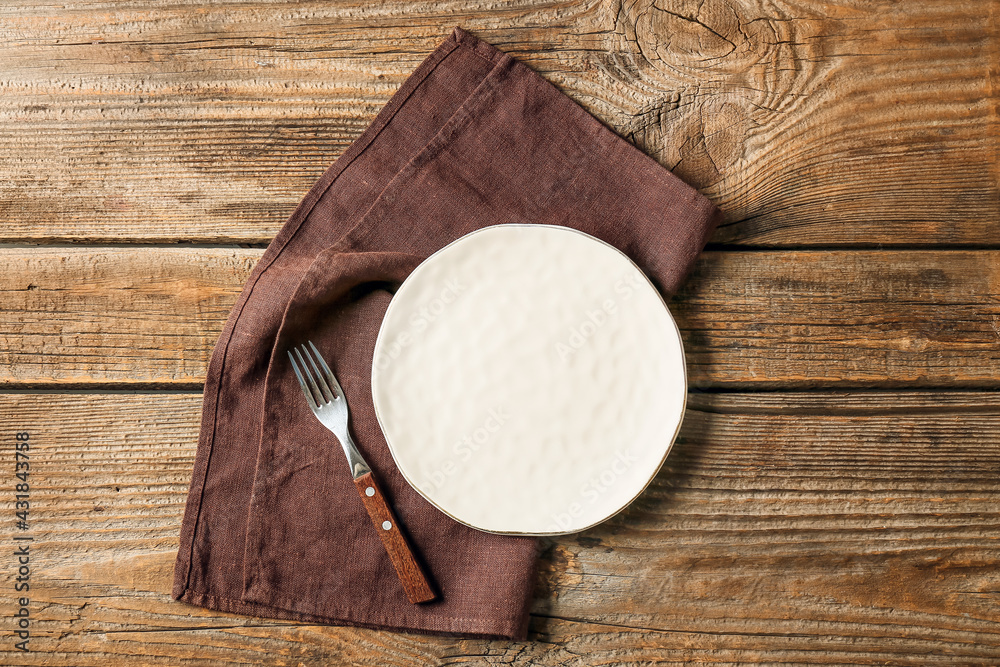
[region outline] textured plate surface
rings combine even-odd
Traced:
[[[434,505],[460,522],[485,531],[536,535],[576,532],[600,522],[626,507],[655,476],[676,436],[683,414],[687,388],[680,333],[657,290],[626,256],[606,243],[575,230],[547,225],[500,225],[473,232],[430,256],[405,280],[389,305],[375,348],[372,381],[374,406],[394,459],[408,482]]]

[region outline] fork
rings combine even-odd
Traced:
[[[288,352],[292,367],[311,410],[321,423],[335,435],[340,442],[348,461],[356,488],[397,573],[410,603],[417,604],[434,600],[436,596],[401,529],[401,525],[386,501],[368,465],[354,443],[349,430],[349,412],[346,396],[333,373],[313,343],[310,341]]]

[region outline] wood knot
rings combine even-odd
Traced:
[[[783,134],[792,123],[796,111],[813,95],[821,77],[817,63],[822,62],[822,16],[792,16],[792,7],[755,3],[748,0],[640,0],[615,7],[614,29],[604,38],[610,40],[602,70],[618,81],[631,113],[617,129],[681,177],[710,195],[723,186],[726,179],[745,170],[759,137]],[[642,100],[636,104],[635,91],[642,91]]]
[[[633,33],[637,49],[650,66],[677,75],[700,76],[707,72],[714,76],[722,73],[735,74],[748,71],[764,61],[770,60],[777,49],[793,43],[791,31],[795,23],[778,16],[757,15],[761,8],[732,0],[647,0],[637,4],[626,19],[625,31]]]

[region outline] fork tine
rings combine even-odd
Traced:
[[[306,360],[308,353],[303,353],[303,350],[296,347],[293,351],[298,360],[298,364],[309,386],[314,402],[318,404],[324,404],[328,401],[317,384],[316,375],[310,368],[309,364]]]
[[[314,372],[313,377],[320,390],[320,394],[317,398],[324,403],[331,403],[337,398],[334,394],[328,382],[323,376],[317,364],[316,359],[319,359],[320,363],[324,363],[318,352],[313,348],[315,354],[311,354],[304,344],[299,348],[302,352],[304,357],[307,358]]]
[[[312,392],[306,383],[300,370],[297,362],[291,351],[287,352],[294,371],[303,392],[309,404],[310,408],[314,410],[318,407]]]
[[[344,393],[337,379],[312,341],[308,341],[308,345],[311,347],[315,357],[319,362],[326,380],[335,390],[338,397],[343,397]]]

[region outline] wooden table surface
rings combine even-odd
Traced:
[[[1000,665],[1000,38],[1000,2],[951,0],[523,0],[234,2],[69,0],[57,3],[8,1],[0,9],[0,388],[2,523],[0,663],[8,665],[541,665],[684,664]],[[206,364],[231,305],[262,251],[312,183],[367,125],[398,85],[459,24],[529,64],[593,114],[717,202],[726,216],[683,291],[671,301],[689,356],[690,404],[679,441],[657,479],[629,510],[596,529],[556,540],[544,553],[527,642],[465,640],[255,619],[183,605],[169,598],[179,527],[194,458]],[[16,628],[19,537],[30,536],[29,653],[16,649]],[[31,442],[27,530],[17,529],[17,432]]]

